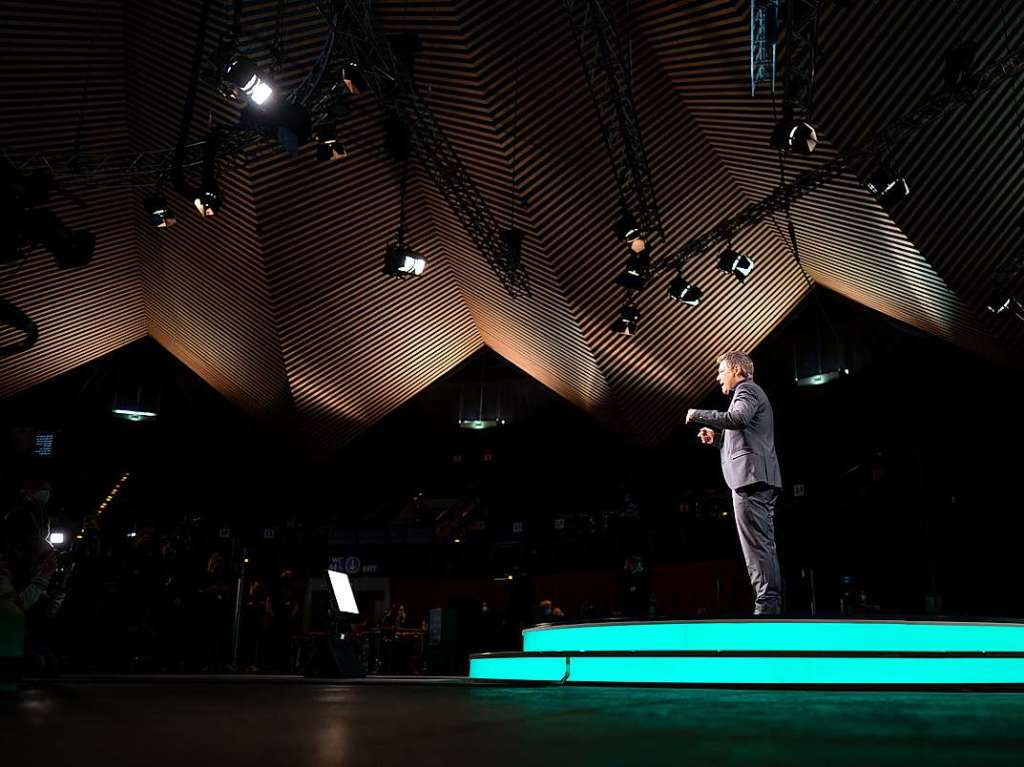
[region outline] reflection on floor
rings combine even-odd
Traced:
[[[369,680],[359,683],[328,683],[291,678],[231,680],[151,677],[126,681],[81,679],[26,686],[13,698],[0,698],[0,740],[4,764],[31,767],[137,765],[152,767],[223,765],[433,765],[625,765],[632,764],[711,765],[871,765],[926,762],[931,765],[1019,764],[1024,742],[1024,694],[1003,693],[841,692],[649,688],[500,687],[435,680],[406,684],[399,680]]]

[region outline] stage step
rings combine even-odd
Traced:
[[[477,654],[470,658],[471,679],[578,684],[647,684],[755,686],[910,686],[995,687],[1024,686],[1024,625],[1012,623],[981,623],[896,620],[863,621],[761,619],[725,621],[667,621],[634,623],[614,622],[545,626],[524,630],[524,652]]]

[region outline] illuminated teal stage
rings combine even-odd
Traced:
[[[523,631],[523,652],[487,653],[470,656],[470,678],[485,680],[577,684],[630,684],[798,686],[944,687],[1024,687],[1024,624],[881,620],[821,620],[749,619],[744,620],[621,622],[541,626]]]

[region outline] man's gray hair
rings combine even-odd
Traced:
[[[728,368],[739,367],[745,378],[753,378],[754,374],[754,365],[753,361],[749,355],[743,352],[735,351],[730,351],[720,355],[717,359],[718,363],[725,362]]]

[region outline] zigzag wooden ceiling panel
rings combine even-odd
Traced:
[[[50,3],[4,2],[0,22],[0,145],[19,165],[38,156],[70,152],[77,143],[99,154],[126,149],[123,7],[117,1],[64,0]],[[0,266],[0,295],[26,312],[39,327],[39,340],[32,349],[0,360],[0,397],[10,395],[87,362],[146,335],[146,326],[129,192],[125,190],[94,190],[72,183],[66,193],[51,192],[51,207],[71,229],[87,228],[97,236],[97,247],[90,266],[59,270],[48,252],[38,247],[24,263]],[[22,335],[6,329],[0,332],[0,346],[14,341]]]
[[[153,190],[139,189],[133,209],[140,230],[139,241],[149,334],[234,403],[254,414],[290,409],[290,397],[266,275],[260,221],[256,213],[255,195],[249,169],[234,170],[220,182],[225,200],[223,211],[212,218],[201,219],[189,201],[168,188],[163,192],[178,215],[178,224],[166,230],[155,230],[146,222],[141,199]],[[175,146],[198,23],[199,3],[184,1],[131,6],[131,135],[134,149]],[[237,121],[237,111],[207,84],[200,84],[190,135],[190,142],[204,138],[209,116],[228,125]],[[211,50],[229,24],[221,3],[212,3],[206,49]]]
[[[915,246],[917,240],[902,227],[902,209],[897,211],[895,224],[853,176],[848,174],[793,207],[799,249],[808,273],[823,285],[907,323],[984,354],[999,356],[990,331],[990,322],[961,298],[961,289],[949,282],[939,254]],[[941,53],[956,39],[947,31],[952,9],[905,2],[895,13],[860,3],[844,10],[825,3],[819,29],[820,50],[815,80],[815,122],[823,141],[811,158],[788,157],[787,178],[835,157],[835,146],[851,146],[936,88],[941,70]],[[779,159],[766,141],[772,125],[781,114],[781,87],[775,104],[765,84],[755,99],[749,96],[749,7],[745,2],[706,2],[701,3],[647,2],[638,7],[640,35],[651,44],[684,103],[750,201],[766,196],[780,181]],[[914,182],[911,201],[931,211],[933,227],[956,202],[948,198],[932,203]],[[995,3],[970,4],[974,15],[987,15],[989,24],[1000,22]],[[959,135],[956,118],[931,130],[942,135]],[[967,166],[980,178],[987,178],[977,157]],[[975,284],[984,284],[989,269],[973,273]],[[901,82],[902,97],[891,97],[890,84]],[[1008,104],[1003,103],[1002,125],[1009,130]],[[967,133],[956,140],[958,145],[974,140]],[[934,51],[919,50],[926,38]],[[942,156],[932,145],[929,156]]]
[[[380,157],[374,149],[383,140],[380,111],[367,102],[344,130],[360,138],[363,149],[340,161],[317,164],[306,149],[295,159],[276,160],[257,170],[258,203],[268,275],[290,389],[306,431],[320,449],[348,440],[457,365],[481,346],[480,336],[458,288],[449,254],[435,233],[417,175],[410,179],[406,220],[410,244],[427,259],[427,270],[417,278],[396,279],[382,273],[385,245],[393,240],[399,222],[400,170],[396,162]]]
[[[942,122],[928,128],[902,146],[894,147],[893,156],[910,184],[911,196],[892,213],[892,219],[926,258],[946,284],[981,321],[984,336],[997,338],[1000,352],[1024,349],[1024,327],[1020,322],[995,320],[983,308],[988,296],[988,277],[1008,256],[1021,250],[1024,234],[1018,227],[1024,195],[1024,145],[1021,140],[1022,94],[1024,86],[1019,76]],[[941,90],[944,51],[956,44],[972,40],[980,44],[975,66],[982,67],[1024,45],[1024,5],[1018,2],[987,0],[981,2],[945,4],[900,3],[889,10],[883,23],[864,8],[828,9],[822,19],[821,44],[831,53],[817,77],[823,97],[816,117],[829,129],[839,147],[845,147],[865,136],[883,121],[917,103],[923,95]],[[845,94],[839,98],[825,98],[835,90]]]
[[[736,244],[757,263],[755,277],[743,287],[714,268],[714,256],[695,264],[685,274],[707,291],[707,300],[695,310],[675,304],[665,294],[667,280],[648,287],[640,298],[640,333],[627,339],[608,332],[623,302],[623,293],[613,282],[625,265],[626,247],[616,242],[611,230],[620,212],[611,169],[602,147],[598,125],[574,43],[571,22],[558,3],[536,4],[528,16],[513,4],[483,8],[479,4],[462,3],[462,17],[467,36],[482,52],[478,75],[485,91],[484,103],[503,103],[507,115],[518,72],[521,90],[519,120],[522,191],[531,201],[531,218],[581,332],[609,386],[619,422],[638,439],[655,442],[678,424],[683,410],[711,390],[715,356],[726,348],[754,348],[801,298],[807,288],[795,264],[774,232],[758,229]],[[740,208],[745,202],[695,123],[679,102],[659,65],[641,46],[634,49],[634,87],[666,235],[665,242],[653,245],[655,254],[672,249]],[[512,121],[508,116],[502,121],[508,136]]]
[[[357,98],[339,133],[351,152],[342,162],[315,163],[309,146],[293,157],[277,152],[232,171],[221,181],[226,200],[222,214],[202,221],[183,198],[167,193],[179,222],[166,232],[151,229],[139,204],[149,189],[88,191],[86,211],[58,202],[70,225],[89,224],[101,242],[88,269],[59,273],[38,255],[0,288],[40,320],[42,338],[34,350],[0,362],[0,395],[9,394],[149,333],[233,401],[250,411],[284,418],[321,455],[342,444],[487,344],[562,396],[644,441],[654,442],[679,423],[681,411],[710,390],[715,355],[727,347],[754,349],[808,292],[781,218],[751,228],[732,244],[755,261],[755,272],[743,286],[714,268],[716,252],[686,265],[683,274],[706,291],[699,308],[680,307],[665,296],[666,277],[640,294],[640,335],[627,339],[608,332],[624,298],[613,282],[627,255],[610,233],[620,209],[567,16],[558,2],[389,1],[376,4],[385,32],[419,31],[424,44],[416,62],[418,86],[498,221],[522,228],[533,296],[510,299],[418,162],[412,162],[407,203],[409,242],[429,259],[424,276],[398,281],[381,275],[383,248],[398,226],[399,167],[382,153],[382,112],[373,96]],[[1005,86],[953,122],[926,132],[899,154],[914,194],[891,218],[850,175],[800,201],[793,212],[801,263],[814,280],[877,310],[982,353],[997,354],[992,329],[1003,347],[1021,344],[1021,327],[998,328],[977,316],[988,274],[1019,242],[1011,226],[1023,195],[1011,93]],[[24,152],[70,146],[78,134],[91,152],[173,146],[188,85],[200,3],[178,0],[152,5],[61,1],[45,6],[13,2],[4,35],[0,142]],[[765,137],[773,122],[771,98],[748,96],[748,5],[737,1],[687,3],[650,0],[633,4],[634,90],[666,234],[654,254],[668,253],[774,189],[781,171]],[[866,3],[822,13],[817,115],[826,141],[811,159],[787,161],[789,177],[853,144],[936,84],[939,61],[953,27],[982,42],[981,61],[989,61],[1024,39],[1024,7],[1008,2],[1003,40],[1002,3],[964,3],[962,24],[952,8],[909,3],[883,15]],[[242,19],[246,52],[269,67],[275,45],[283,52],[275,76],[283,91],[300,82],[319,52],[327,29],[309,0],[246,0]],[[188,135],[197,141],[210,123],[234,123],[239,110],[202,82]],[[228,30],[232,2],[213,1],[206,51]],[[80,113],[82,67],[89,72],[89,108]]]
[[[553,203],[552,198],[533,187],[529,174],[529,146],[513,146],[514,119],[512,78],[496,91],[489,89],[476,70],[479,50],[470,49],[471,42],[479,43],[473,28],[463,29],[463,8],[451,3],[394,3],[384,17],[387,31],[418,30],[424,41],[424,49],[417,61],[417,83],[423,95],[463,161],[500,227],[513,224],[524,232],[523,259],[530,277],[531,295],[511,299],[463,231],[454,213],[436,190],[428,186],[425,197],[445,248],[452,253],[456,281],[484,342],[541,382],[579,406],[613,419],[609,389],[580,331],[551,258],[551,251],[535,222],[534,207]],[[518,195],[513,187],[512,151],[519,153],[516,171],[522,174]],[[506,70],[515,66],[502,47],[492,48],[488,40],[489,55],[504,57]],[[512,5],[490,8],[503,16]],[[531,200],[528,206],[518,205],[520,196]]]

